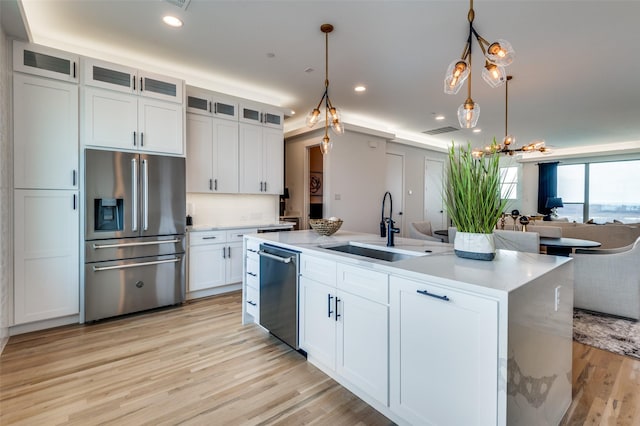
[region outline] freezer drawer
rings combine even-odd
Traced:
[[[169,255],[175,253],[184,253],[185,249],[185,237],[182,235],[169,235],[157,237],[145,237],[122,239],[85,241],[85,263],[109,261],[110,260]]]
[[[165,256],[137,258],[133,259],[85,264],[85,321],[91,321],[180,303],[184,301],[185,289],[185,270],[183,253]]]

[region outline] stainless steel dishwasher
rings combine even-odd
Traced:
[[[297,350],[299,349],[298,342],[298,266],[299,252],[294,251],[267,244],[261,244],[259,252],[260,260],[260,324],[281,340]]]

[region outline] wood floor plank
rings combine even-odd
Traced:
[[[0,359],[0,425],[212,425],[361,425],[386,426],[391,422],[309,363],[299,354],[258,327],[241,325],[241,294],[233,293],[190,302],[179,307],[105,321],[89,325],[74,325],[11,337]],[[603,424],[640,425],[640,361],[574,343],[573,380],[574,399],[561,425]]]

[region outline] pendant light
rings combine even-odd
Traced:
[[[505,77],[505,135],[501,144],[494,144],[483,149],[473,149],[472,154],[475,158],[479,158],[485,155],[489,155],[499,153],[503,153],[510,156],[520,152],[529,152],[538,151],[544,153],[548,153],[550,149],[546,148],[544,140],[537,140],[530,143],[519,148],[511,148],[515,143],[516,138],[508,132],[508,108],[509,102],[508,92],[509,82],[514,78],[510,75]]]
[[[482,74],[483,79],[492,87],[498,87],[506,81],[506,72],[504,67],[513,63],[514,51],[510,43],[503,39],[499,39],[494,42],[490,43],[478,34],[473,25],[475,14],[473,7],[473,0],[470,0],[470,5],[468,13],[469,29],[467,40],[460,59],[454,61],[449,65],[444,82],[444,93],[449,94],[457,94],[465,81],[468,81],[467,99],[458,109],[458,115],[459,123],[462,128],[471,128],[476,127],[480,112],[480,105],[474,102],[471,96],[472,80],[471,75],[472,53],[472,35],[475,37],[485,57],[485,64]]]
[[[328,36],[334,29],[333,25],[329,24],[322,24],[320,29],[325,35],[325,87],[324,92],[316,108],[311,111],[306,118],[306,122],[309,127],[313,127],[319,121],[321,112],[320,109],[324,100],[325,132],[320,148],[323,154],[327,154],[331,149],[333,144],[330,139],[328,133],[329,126],[332,131],[339,135],[344,133],[344,127],[341,119],[339,110],[333,106],[329,97],[328,61]]]

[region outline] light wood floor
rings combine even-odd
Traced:
[[[304,360],[302,356],[255,326],[240,326],[241,295],[236,293],[192,302],[181,307],[84,326],[77,325],[12,337],[0,358],[0,425],[68,425],[157,425],[174,424],[197,425],[303,425],[387,425],[392,423]],[[640,361],[574,343],[574,401],[562,425],[602,424],[639,425],[640,418]]]

